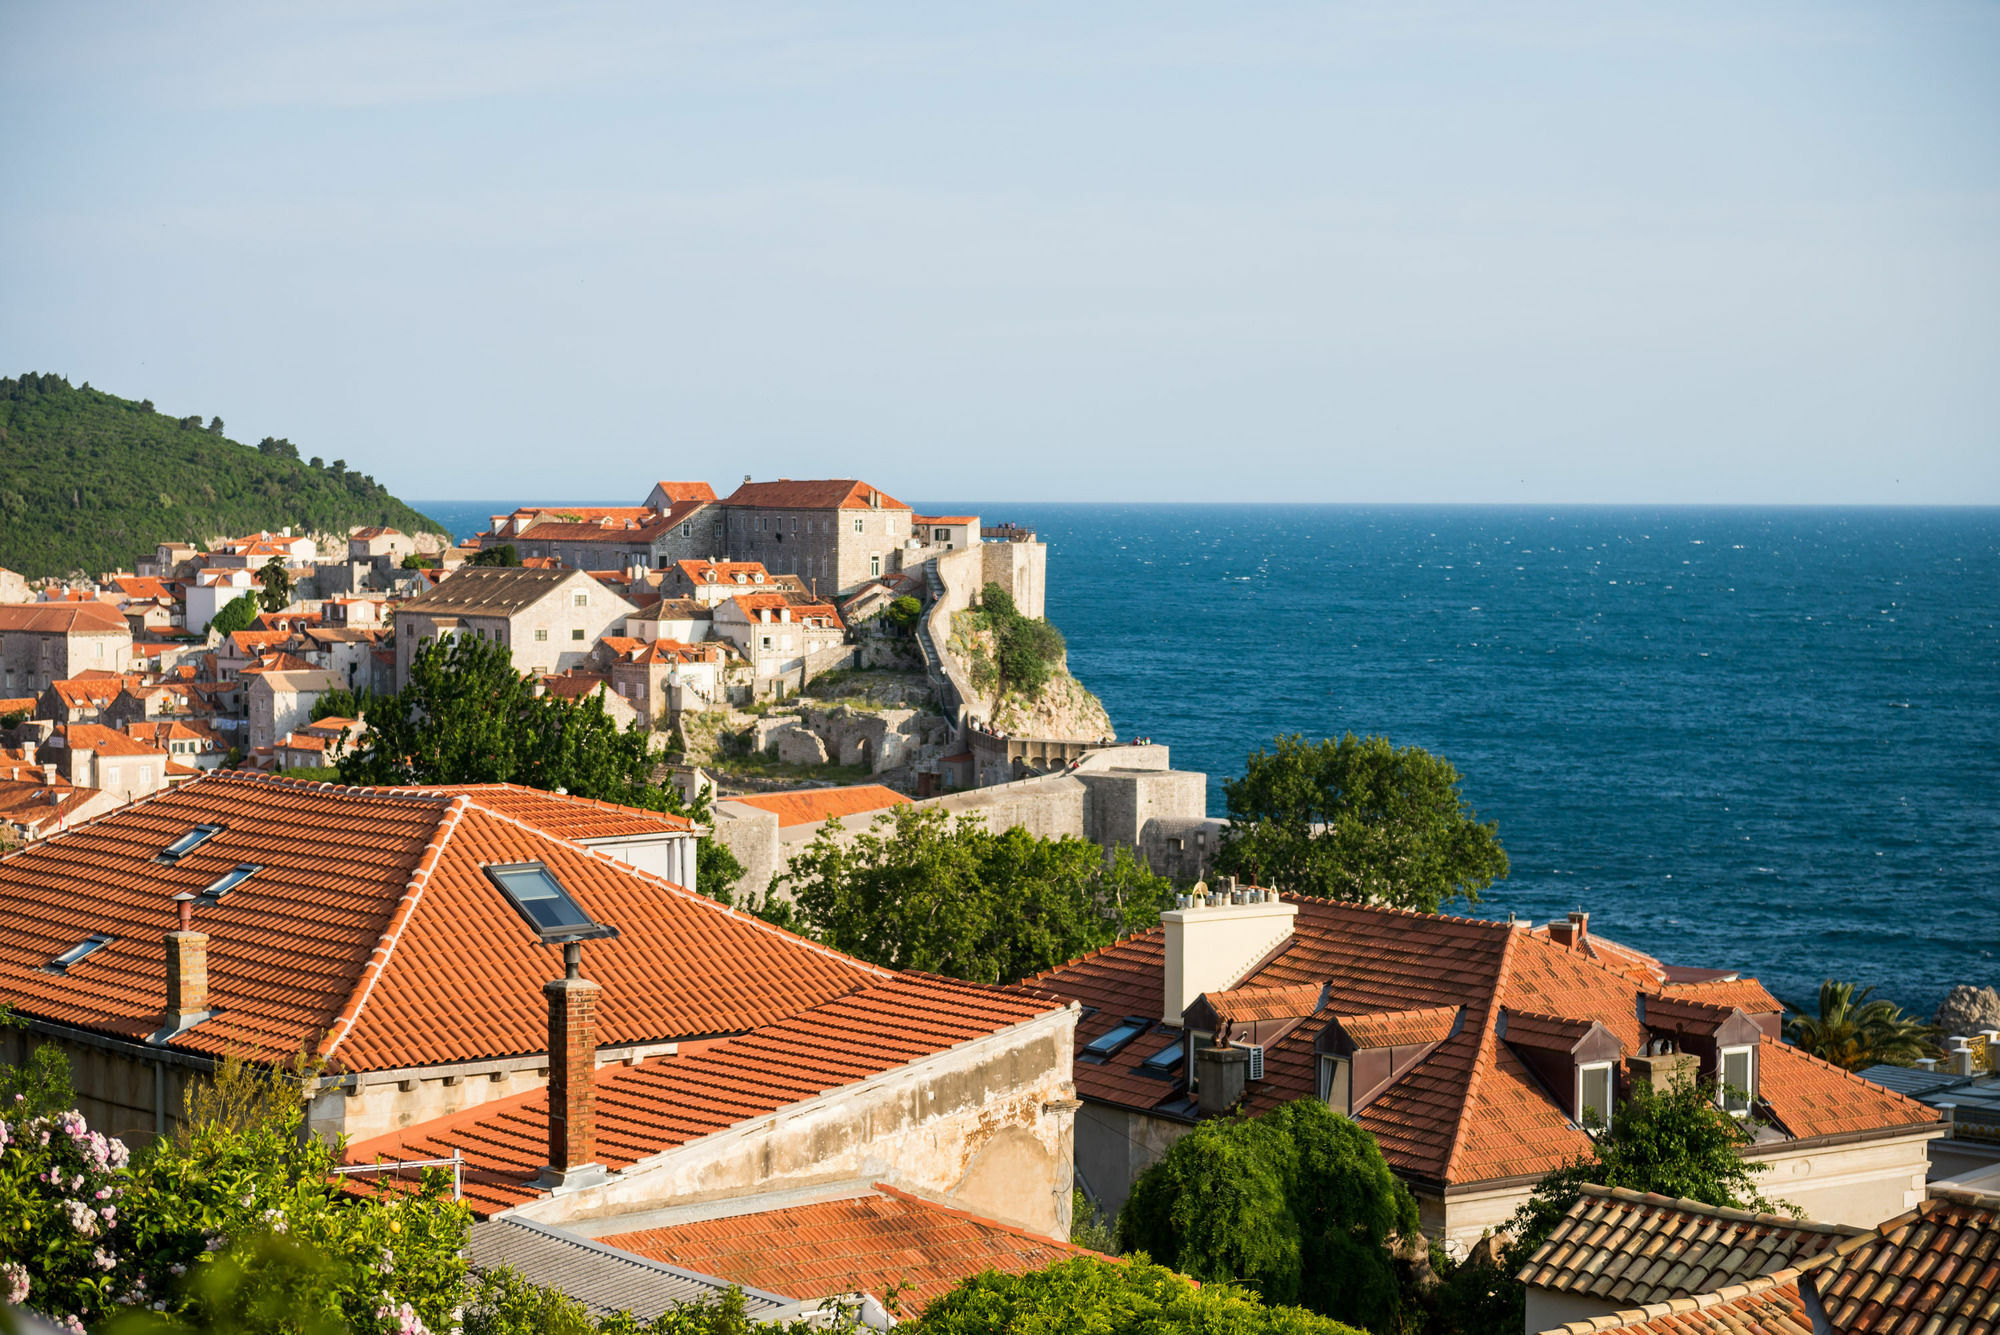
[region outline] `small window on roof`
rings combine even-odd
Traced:
[[[1184,1041],[1178,1041],[1173,1044],[1145,1058],[1141,1065],[1144,1070],[1157,1074],[1167,1073],[1179,1065],[1183,1058]]]
[[[199,824],[171,843],[158,855],[156,860],[170,863],[185,855],[209,839],[223,832],[226,827],[219,824]]]
[[[214,902],[218,902],[245,881],[263,869],[261,864],[239,863],[200,891],[200,896]]]
[[[1126,1016],[1121,1022],[1086,1045],[1084,1051],[1089,1055],[1104,1057],[1110,1056],[1132,1040],[1145,1032],[1150,1026],[1150,1020]]]
[[[114,937],[104,934],[93,934],[52,959],[45,968],[49,972],[63,973],[92,954],[114,941]]]
[[[614,929],[594,923],[573,899],[551,871],[539,861],[485,867],[487,875],[508,897],[522,917],[545,938],[567,940],[616,935]]]

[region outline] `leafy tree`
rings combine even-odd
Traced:
[[[256,447],[261,454],[287,458],[295,460],[299,457],[297,447],[285,438],[265,436]]]
[[[1151,925],[1172,901],[1172,884],[1139,865],[1123,850],[1108,867],[1098,846],[1073,837],[1042,840],[1017,827],[993,834],[976,818],[957,818],[942,810],[905,805],[876,819],[871,829],[846,842],[839,821],[829,821],[818,837],[792,859],[781,881],[793,892],[799,917],[809,930],[833,947],[886,966],[927,970],[973,981],[996,982],[1024,977]]]
[[[425,559],[416,553],[412,552],[404,556],[399,563],[401,569],[416,570],[426,568],[428,564]]]
[[[885,610],[884,614],[890,622],[898,628],[906,631],[915,625],[922,615],[922,604],[916,597],[905,595],[894,599]]]
[[[1200,1332],[1204,1335],[1361,1335],[1351,1327],[1295,1307],[1268,1306],[1252,1294],[1224,1283],[1195,1285],[1172,1271],[1140,1259],[1120,1263],[1087,1258],[1076,1258],[1025,1274],[982,1273],[933,1301],[918,1318],[900,1327],[917,1335],[1060,1335],[1086,1331],[1093,1335],[1162,1335],[1166,1332]]]
[[[1459,793],[1460,774],[1449,762],[1417,747],[1396,748],[1384,737],[1359,738],[1351,734],[1310,744],[1298,734],[1276,738],[1275,750],[1252,753],[1243,778],[1224,782],[1229,820],[1217,858],[1217,869],[1293,892],[1433,912],[1457,899],[1476,906],[1483,891],[1509,870],[1493,823],[1481,823]]]
[[[208,428],[209,433],[220,436],[224,433],[224,424],[222,419],[218,416],[212,416]]]
[[[1036,697],[1062,661],[1066,646],[1060,631],[1044,619],[1029,619],[1020,613],[1010,593],[995,581],[984,584],[980,597],[980,613],[986,628],[994,632],[999,690],[1015,692],[1029,698]]]
[[[344,688],[335,688],[319,696],[312,707],[310,718],[315,722],[328,717],[357,719],[366,717],[380,697],[365,688],[357,691]]]
[[[1882,1063],[1910,1065],[1922,1057],[1939,1055],[1934,1030],[1915,1017],[1907,1016],[1888,999],[1871,999],[1873,987],[1856,992],[1855,983],[1824,980],[1819,991],[1817,1015],[1795,1014],[1787,1025],[1787,1036],[1804,1051],[1851,1071]]]
[[[1402,1318],[1401,1284],[1392,1248],[1420,1234],[1414,1200],[1390,1171],[1371,1135],[1316,1099],[1299,1099],[1256,1119],[1212,1119],[1201,1123],[1137,1180],[1119,1220],[1121,1243],[1159,1257],[1197,1280],[1237,1282],[1258,1292],[1269,1302],[1300,1303],[1314,1311],[1375,1330],[1394,1330]]]
[[[292,583],[289,573],[280,559],[273,556],[259,571],[262,584],[261,603],[264,611],[274,614],[289,605]]]
[[[500,544],[493,547],[482,549],[469,558],[468,564],[483,566],[517,567],[521,564],[517,549],[513,544]]]
[[[222,637],[248,628],[254,624],[259,613],[259,603],[255,595],[246,593],[231,602],[218,611],[209,624],[209,629]]]

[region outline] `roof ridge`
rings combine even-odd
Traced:
[[[1583,1194],[1631,1203],[1674,1208],[1678,1210],[1737,1222],[1767,1224],[1807,1232],[1838,1234],[1844,1237],[1866,1234],[1869,1230],[1857,1226],[1805,1219],[1736,1207],[1714,1206],[1697,1200],[1592,1183],[1579,1184]]]
[[[341,1042],[350,1035],[423,895],[467,804],[465,799],[456,799],[443,810],[392,914],[362,970],[349,999],[322,1040],[318,1055],[329,1060]]]
[[[1398,917],[1424,919],[1464,924],[1512,932],[1518,929],[1515,924],[1461,915],[1422,911],[1395,906],[1337,899],[1281,889],[1278,893],[1281,899],[1384,914]]]
[[[1705,1310],[1797,1281],[1801,1270],[1820,1262],[1826,1253],[1799,1266],[1785,1268],[1765,1275],[1698,1294],[1645,1305],[1564,1324],[1541,1335],[1585,1335],[1589,1332],[1612,1330],[1665,1316]]]
[[[1098,957],[1164,929],[1156,924],[1092,950],[1020,979],[1023,984],[1042,978]]]
[[[1523,934],[1508,927],[1498,965],[1494,972],[1492,987],[1480,1021],[1481,1031],[1464,1091],[1452,1123],[1450,1148],[1443,1165],[1442,1180],[1449,1184],[1465,1146],[1464,1130],[1468,1114],[1486,1071],[1497,1063],[1496,1049],[1500,1041],[1496,1029],[1494,1012],[1500,1008],[1510,979],[1515,945]]]

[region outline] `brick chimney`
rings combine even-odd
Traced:
[[[1580,949],[1587,936],[1588,913],[1584,911],[1571,911],[1567,916],[1567,922],[1551,921],[1549,928],[1550,939],[1553,943],[1572,949]]]
[[[576,1188],[604,1178],[604,1170],[595,1162],[594,1075],[597,1049],[596,1011],[601,985],[581,977],[581,941],[564,942],[565,977],[543,984],[548,1003],[548,1165],[542,1178],[547,1186]]]
[[[1280,901],[1274,891],[1238,887],[1234,877],[1224,877],[1215,891],[1198,882],[1193,894],[1182,897],[1179,907],[1162,915],[1165,938],[1165,964],[1161,1019],[1170,1024],[1181,1025],[1183,1011],[1204,992],[1229,988],[1292,935],[1298,908]]]
[[[166,960],[166,1011],[164,1028],[170,1032],[177,1032],[205,1018],[209,1012],[208,973],[206,963],[208,935],[193,929],[192,912],[196,896],[190,892],[175,896],[179,917],[178,928],[164,933]]]

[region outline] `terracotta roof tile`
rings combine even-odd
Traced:
[[[1203,993],[1202,997],[1215,1012],[1219,1021],[1239,1023],[1310,1016],[1317,1009],[1322,997],[1323,988],[1308,983],[1283,986],[1241,986],[1226,990]]]
[[[96,601],[73,603],[0,604],[0,632],[71,634],[129,632],[128,623],[115,606]]]
[[[739,1284],[778,1291],[809,1300],[863,1291],[882,1299],[898,1289],[900,1309],[912,1314],[968,1277],[990,1270],[1018,1274],[1091,1252],[1062,1241],[1046,1238],[878,1184],[872,1194],[602,1237],[601,1242],[653,1259],[725,1278]]]
[[[700,828],[688,817],[510,784],[466,784],[399,790],[470,796],[482,807],[532,826],[559,838],[581,843],[601,839],[693,831]]]
[[[1460,1012],[1460,1007],[1449,1006],[1340,1016],[1336,1019],[1341,1029],[1359,1048],[1376,1048],[1441,1042],[1449,1035]]]
[[[724,801],[777,813],[781,828],[880,811],[890,807],[909,804],[912,799],[881,785],[866,785],[728,797]]]
[[[850,479],[745,482],[722,503],[734,507],[772,509],[871,509],[871,492],[879,496],[881,509],[908,511],[910,507],[858,480]]]
[[[1722,1007],[1739,1009],[1750,1015],[1783,1011],[1785,1007],[1757,979],[1719,979],[1710,981],[1666,983],[1659,988],[1659,994],[1667,998],[1705,1003]]]

